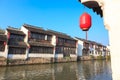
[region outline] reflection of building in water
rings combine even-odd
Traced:
[[[54,72],[53,74],[54,70],[54,67],[53,69],[51,65],[30,65],[28,66],[20,66],[6,67],[6,70],[4,76],[5,79],[14,80],[20,79],[19,80],[21,79],[24,80],[38,80],[36,79],[41,80],[52,80],[53,78]]]
[[[73,64],[69,63],[65,63],[61,64],[55,65],[56,67],[54,68],[56,68],[54,73],[55,77],[55,80],[80,80],[77,78],[77,74],[76,70],[77,68],[76,63],[71,63]],[[58,71],[57,67],[58,69],[60,65],[62,67],[62,71]]]
[[[6,67],[2,67],[1,69],[0,67],[0,80],[4,80],[5,78]]]
[[[111,79],[111,77],[109,77],[111,74],[109,68],[107,68],[111,65],[108,62],[104,61],[99,61],[101,62],[97,61],[94,62],[90,61],[83,61],[85,62],[81,62],[75,63],[77,62],[69,63],[52,64],[35,65],[16,66],[8,67],[1,67],[0,70],[0,80],[19,80],[17,79],[22,80],[99,80],[99,79],[103,80],[105,79],[103,78],[108,78],[104,80],[112,80]]]
[[[111,72],[110,68],[108,68],[110,65],[111,64],[107,65],[109,64],[105,61],[84,61],[79,63],[78,62],[78,66],[77,70],[78,68],[79,79],[82,80],[84,79],[89,80],[100,80],[98,79],[102,80],[106,79],[104,80],[110,80],[111,78]]]

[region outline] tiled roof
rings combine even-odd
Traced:
[[[100,43],[93,41],[80,38],[76,37],[75,38],[88,43],[96,44],[101,46],[105,46]]]
[[[39,33],[47,34],[52,35],[43,29],[43,28],[31,25],[27,24],[22,25],[29,30],[29,31]]]
[[[23,31],[18,30],[20,29],[11,28],[7,28],[7,31],[11,33],[21,35],[25,35]]]
[[[74,39],[68,35],[64,33],[59,32],[51,30],[47,30],[47,32],[57,36],[58,37],[64,38],[72,40],[76,40]]]

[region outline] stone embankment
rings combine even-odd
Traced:
[[[36,64],[40,64],[51,63],[55,63],[68,62],[75,62],[79,61],[92,60],[100,60],[111,59],[109,57],[105,57],[107,58],[99,56],[95,57],[91,56],[83,56],[81,57],[76,58],[78,59],[74,58],[67,57],[63,58],[33,58],[23,59],[25,60],[21,59],[7,59],[3,57],[0,57],[0,66],[5,66],[18,65],[23,65]]]
[[[50,63],[54,63],[67,62],[74,62],[72,61],[76,62],[78,60],[75,58],[65,57],[67,58],[35,58],[21,59],[10,59],[0,58],[0,66],[5,66],[18,65],[23,65],[36,64],[41,64]]]

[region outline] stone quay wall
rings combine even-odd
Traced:
[[[23,65],[36,64],[40,64],[53,63],[67,62],[74,62],[72,61],[76,62],[78,60],[76,58],[72,58],[68,57],[64,58],[42,58],[38,57],[40,58],[34,58],[33,57],[29,58],[24,60],[25,59],[10,59],[0,58],[0,66],[8,66],[19,65]]]

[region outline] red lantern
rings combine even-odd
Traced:
[[[10,39],[10,32],[7,33],[7,38]]]
[[[91,26],[91,16],[87,13],[83,13],[80,18],[80,28],[84,31],[88,31]]]

